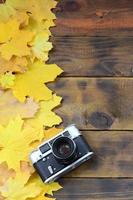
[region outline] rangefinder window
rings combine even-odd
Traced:
[[[40,145],[40,150],[42,154],[48,151],[49,149],[50,151],[50,147],[49,144],[45,144],[41,146]]]

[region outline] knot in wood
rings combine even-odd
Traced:
[[[95,127],[95,128],[106,129],[110,128],[111,127],[113,123],[113,119],[107,114],[103,112],[94,112],[94,114],[93,112],[89,118],[89,123]]]

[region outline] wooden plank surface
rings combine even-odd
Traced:
[[[52,85],[52,84],[49,85],[57,94],[62,96],[63,98],[62,106],[55,111],[63,118],[63,125],[66,126],[72,123],[76,123],[80,129],[103,130],[107,129],[114,130],[133,130],[133,79],[131,78],[126,79],[124,78],[85,78],[79,77],[81,78],[61,78]]]
[[[50,63],[56,63],[61,66],[64,71],[63,76],[105,76],[133,76],[133,37],[127,37],[123,36],[119,37],[112,36],[100,37],[81,36],[77,37],[72,36],[68,37],[63,36],[59,37],[54,37],[53,40],[54,48],[50,55]]]
[[[107,0],[66,0],[64,1],[60,1],[60,2],[55,12],[57,16],[57,23],[56,21],[57,26],[54,30],[54,34],[57,35],[75,35],[73,36],[90,35],[92,36],[97,35],[101,35],[103,36],[115,34],[116,36],[121,34],[124,35],[132,35],[133,33],[133,1],[129,0],[122,0],[118,1],[114,0],[109,1]]]
[[[133,76],[133,37],[133,2],[128,0],[124,0],[118,1],[114,0],[110,2],[106,0],[66,0],[60,2],[55,10],[57,17],[57,27],[52,29],[54,37],[53,41],[55,49],[53,51],[53,55],[51,52],[50,63],[55,62],[61,66],[65,70],[64,76],[129,76]],[[106,36],[104,37],[98,37],[100,36]]]
[[[133,146],[133,131],[82,131],[82,133],[91,147],[94,151],[95,155],[90,161],[88,161],[78,168],[66,175],[68,177],[76,177],[76,178],[80,177],[84,178],[85,177],[91,177],[95,178],[100,177],[128,177],[133,178],[133,150],[132,152]]]
[[[87,162],[77,169],[69,173],[65,178],[61,179],[61,183],[65,188],[56,194],[57,200],[91,200],[113,200],[133,200],[133,157],[132,153],[133,143],[133,93],[133,37],[133,1],[129,0],[122,0],[118,1],[114,0],[65,0],[60,2],[55,10],[57,18],[57,27],[51,29],[54,36],[52,39],[54,46],[50,56],[50,63],[56,63],[64,69],[62,76],[54,85],[50,84],[49,87],[56,91],[57,94],[62,96],[64,100],[61,106],[56,111],[63,119],[63,127],[75,122],[82,131],[88,142],[95,151],[95,155],[92,160]]]
[[[60,200],[72,200],[70,199],[79,200],[132,200],[133,198],[133,180],[129,179],[83,179],[81,178],[73,179],[68,178],[70,179],[63,179],[60,181],[63,186],[64,184],[64,189],[60,190],[60,191],[55,193],[55,196]]]

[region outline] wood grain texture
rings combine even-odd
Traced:
[[[115,34],[114,35],[126,34],[131,35],[133,34],[133,1],[129,0],[123,0],[119,1],[113,0],[110,1],[106,0],[64,0],[66,1],[61,1],[58,5],[55,11],[57,18],[57,27],[53,29],[54,31],[54,35],[75,35],[73,36],[80,35],[92,35],[90,36],[97,35],[102,35],[102,36]]]
[[[52,85],[52,83],[50,86],[57,94],[62,96],[63,98],[62,106],[55,111],[63,118],[63,125],[66,126],[72,123],[76,123],[80,129],[105,130],[109,129],[112,130],[132,130],[133,128],[133,80],[132,78],[124,79],[126,78],[84,78],[61,78]]]
[[[128,77],[133,77],[133,1],[129,0],[122,0],[118,1],[114,0],[67,0],[60,1],[55,11],[57,18],[57,27],[51,29],[54,36],[52,40],[54,45],[54,49],[51,53],[50,60],[51,63],[56,63],[64,69],[64,73],[61,79],[54,84],[49,86],[64,98],[63,103],[56,111],[63,119],[63,127],[75,122],[83,132],[83,134],[96,153],[93,159],[84,164],[80,167],[67,175],[61,182],[65,189],[55,194],[58,199],[69,200],[86,200],[90,199],[95,200],[133,200],[133,169],[133,157],[132,152],[133,142],[133,108],[132,104],[133,100],[133,79]]]
[[[132,200],[133,198],[133,180],[131,179],[82,179],[79,178],[75,179],[63,179],[60,181],[63,186],[64,184],[64,188],[55,194],[58,200],[72,200],[70,199],[79,200]]]
[[[127,37],[123,36],[119,37],[110,36],[106,37],[88,37],[90,36],[82,37],[83,36],[76,37],[72,36],[68,37],[63,36],[59,37],[54,37],[52,41],[55,47],[51,53],[49,63],[56,63],[64,69],[64,73],[62,76],[99,76],[115,76],[119,77],[124,76],[133,76],[133,37]]]
[[[133,177],[133,156],[132,152],[133,144],[133,132],[131,131],[82,131],[83,136],[84,136],[91,147],[94,151],[95,155],[94,157],[82,165],[65,176],[68,177],[83,177],[81,178],[88,177],[103,177]]]

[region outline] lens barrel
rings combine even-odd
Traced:
[[[74,141],[68,137],[67,137],[61,136],[63,137],[60,137],[54,140],[54,141],[52,145],[52,149],[54,157],[60,162],[64,164],[68,164],[72,162],[76,156],[76,145]]]

